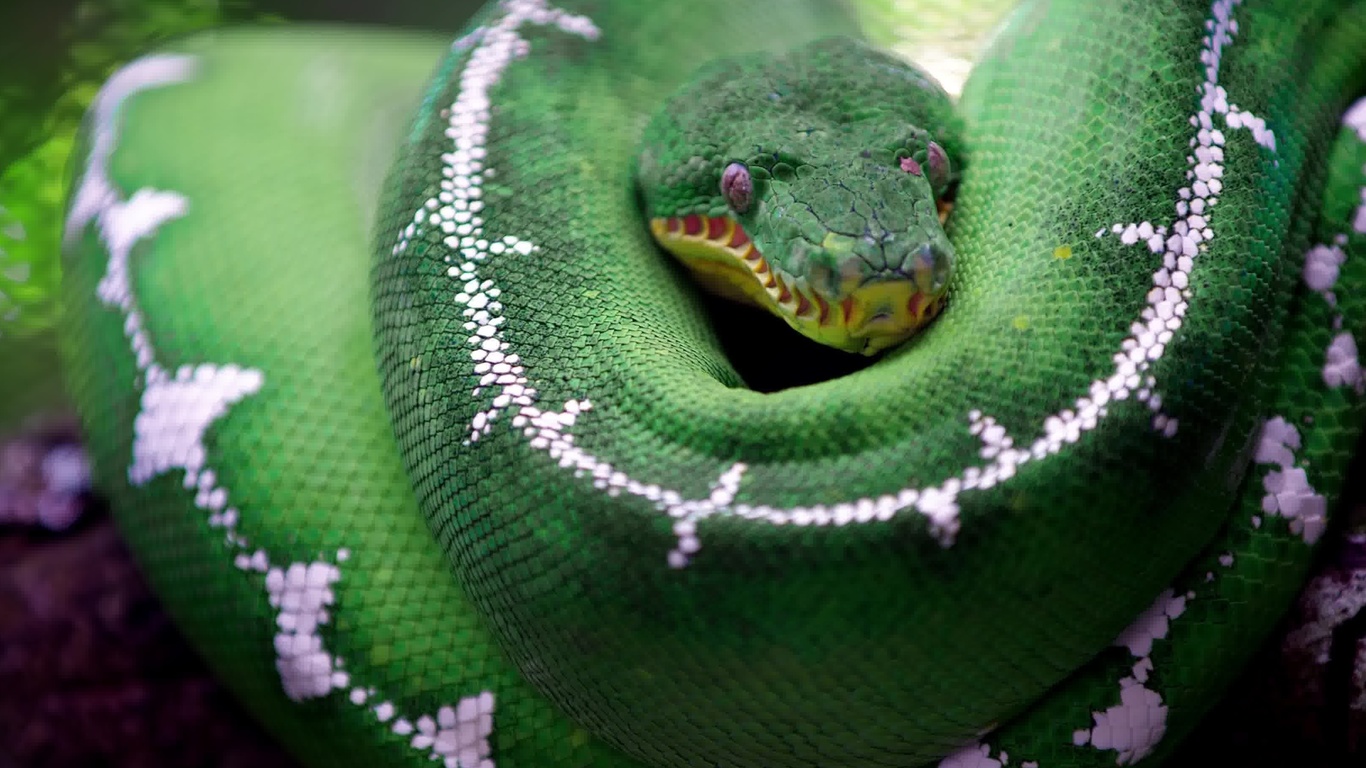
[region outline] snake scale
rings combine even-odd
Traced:
[[[751,390],[731,344],[772,351],[771,367],[810,365],[807,349],[748,322],[715,324],[700,291],[654,242],[636,183],[637,145],[650,117],[698,66],[722,56],[778,53],[858,28],[835,1],[504,0],[489,4],[453,44],[422,33],[338,28],[231,29],[182,40],[128,64],[104,85],[85,123],[64,235],[65,364],[103,488],[155,589],[218,674],[305,764],[466,768],[896,766],[1064,768],[1162,763],[1243,666],[1304,581],[1366,414],[1356,342],[1366,325],[1366,116],[1347,108],[1366,86],[1366,4],[1309,0],[1035,0],[1019,5],[976,67],[960,100],[962,172],[946,227],[955,262],[937,320],[869,365],[802,386]],[[677,216],[707,214],[707,201],[683,202]]]

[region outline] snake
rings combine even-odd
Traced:
[[[1366,3],[1331,0],[1025,0],[1004,21],[956,101],[922,71],[866,43],[850,10],[836,1],[500,0],[488,4],[453,41],[431,31],[331,26],[223,29],[166,43],[118,70],[95,97],[77,145],[62,240],[63,366],[92,453],[93,477],[166,609],[225,684],[304,765],[474,768],[896,766],[1061,768],[1165,764],[1277,625],[1325,539],[1366,413],[1357,338],[1366,327],[1366,108]]]

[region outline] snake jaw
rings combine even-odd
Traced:
[[[943,296],[943,285],[935,286],[922,269],[911,276],[869,280],[854,271],[838,276],[837,296],[829,296],[807,278],[788,274],[771,265],[738,222],[731,217],[690,214],[679,217],[652,218],[649,228],[659,244],[680,260],[707,289],[721,296],[762,308],[784,319],[793,329],[823,344],[856,353],[872,355],[902,343],[937,315]]]

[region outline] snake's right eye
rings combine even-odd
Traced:
[[[927,147],[927,157],[926,164],[928,168],[930,181],[936,195],[941,194],[948,186],[951,174],[951,165],[947,154],[943,148],[935,142],[931,141]]]
[[[748,169],[743,163],[732,162],[724,169],[720,183],[721,192],[729,207],[737,213],[745,213],[749,208],[752,200],[753,188],[753,182]]]

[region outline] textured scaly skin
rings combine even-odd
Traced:
[[[723,59],[702,71],[658,107],[640,142],[639,183],[653,236],[715,292],[769,310],[805,336],[845,351],[875,354],[902,342],[937,313],[952,269],[953,250],[942,228],[938,205],[952,177],[945,145],[957,150],[960,132],[950,99],[937,83],[893,56],[846,38],[827,38],[776,57],[757,54]]]
[[[1340,112],[1361,87],[1366,8],[1359,4],[1288,2],[1058,2],[1023,5],[963,95],[970,160],[947,231],[959,256],[947,309],[921,336],[866,369],[834,381],[763,395],[743,389],[683,274],[654,247],[632,190],[631,155],[648,114],[695,64],[735,50],[734,30],[763,29],[744,45],[779,50],[853,26],[822,2],[637,3],[512,0],[491,7],[450,51],[417,108],[378,214],[369,300],[363,246],[379,172],[402,127],[372,117],[411,108],[434,44],[272,32],[191,42],[123,70],[96,109],[68,223],[68,365],[105,487],[153,581],[191,637],[264,721],[310,764],[516,766],[940,766],[1157,764],[1206,709],[1282,611],[1302,578],[1361,424],[1361,372],[1347,363],[1366,318],[1360,251],[1361,150],[1344,138],[1330,198],[1321,198]]]

